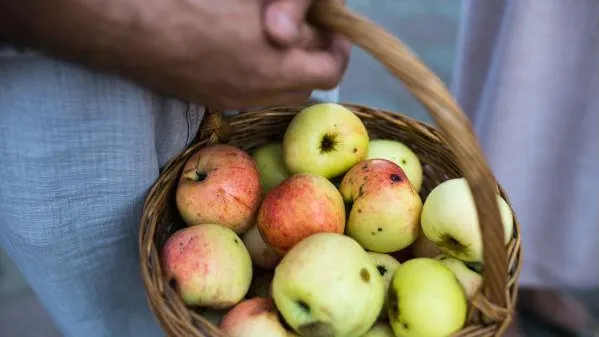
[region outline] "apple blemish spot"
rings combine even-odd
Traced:
[[[377,269],[379,272],[381,276],[385,276],[385,275],[387,272],[388,271],[386,267],[382,265],[376,265]]]
[[[390,179],[395,182],[399,182],[403,180],[402,179],[400,175],[396,174],[391,174]]]
[[[370,274],[366,268],[362,268],[360,274],[360,276],[364,282],[369,283],[370,281]]]
[[[196,171],[196,181],[202,182],[203,181],[207,178],[207,174],[206,172]]]

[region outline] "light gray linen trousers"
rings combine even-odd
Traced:
[[[599,0],[495,0],[491,1],[465,0],[453,89],[458,100],[473,122],[492,168],[501,184],[506,188],[521,223],[524,261],[520,284],[526,286],[555,287],[599,287],[599,109]]]
[[[0,244],[15,262],[65,337],[150,337],[163,335],[147,306],[140,274],[137,246],[138,225],[145,196],[159,174],[159,169],[193,139],[203,115],[203,109],[157,95],[116,78],[91,72],[76,66],[43,57],[33,53],[18,54],[4,50],[0,55]],[[323,101],[337,101],[337,91],[315,91],[312,98]]]

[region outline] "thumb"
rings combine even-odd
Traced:
[[[284,46],[292,45],[301,39],[302,33],[302,27],[304,24],[307,13],[313,0],[272,0],[267,2],[264,15],[264,20],[265,30],[267,34],[274,42]]]

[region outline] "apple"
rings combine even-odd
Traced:
[[[252,155],[255,161],[260,174],[261,183],[263,188],[263,193],[265,194],[284,180],[291,175],[284,162],[283,159],[282,143],[278,142],[270,143],[261,146],[254,151]]]
[[[345,175],[341,183],[340,190],[344,201],[350,209],[347,224],[347,235],[355,239],[367,250],[382,253],[389,253],[404,249],[410,245],[418,238],[420,231],[420,223],[419,219],[422,206],[421,198],[407,178],[401,167],[390,161],[383,159],[370,159],[361,162],[350,169]]]
[[[229,145],[220,144],[206,146],[193,154],[186,162],[178,182],[176,193],[176,204],[182,218],[187,225],[197,225],[207,223],[216,223],[230,228],[238,234],[242,234],[253,225],[260,204],[262,192],[259,173],[254,161],[247,153],[240,149]]]
[[[276,268],[272,286],[274,301],[279,311],[289,326],[301,336],[362,336],[375,323],[383,305],[385,296],[384,282],[370,256],[356,241],[347,236],[336,233],[317,233],[302,240],[287,253]]]
[[[227,336],[232,337],[291,337],[297,335],[291,331],[287,330],[279,319],[278,312],[271,298],[261,298],[257,297],[252,299],[246,300],[238,304],[224,316],[219,327]]]
[[[438,247],[443,253],[461,260],[471,262],[483,262],[483,248],[482,235],[479,227],[479,223],[474,201],[467,182],[464,178],[454,178],[441,183],[430,192],[424,203],[421,215],[421,224],[424,235]],[[497,200],[504,231],[504,244],[509,243],[513,233],[513,215],[510,207],[502,197],[497,194]]]
[[[389,322],[396,336],[409,337],[446,337],[460,330],[466,322],[468,307],[466,295],[461,285],[451,270],[440,261],[427,258],[416,258],[402,264],[396,271],[391,282],[388,294],[389,316]]]
[[[335,103],[318,103],[304,109],[296,115],[286,129],[283,139],[283,156],[285,164],[292,173],[312,173],[330,179],[338,176],[344,173],[357,163],[364,159],[368,151],[369,135],[360,118],[347,108]]]
[[[217,224],[203,224],[178,230],[168,238],[161,250],[161,259],[164,272],[171,285],[177,290],[186,304],[190,306],[197,306],[215,309],[226,309],[240,302],[248,291],[252,278],[252,265],[250,256],[242,241],[235,232],[228,228]]]
[[[251,229],[242,235],[242,239],[252,259],[253,264],[262,268],[269,269],[273,269],[279,262],[282,257],[278,254],[265,243],[261,236],[257,226],[253,226]]]
[[[461,284],[465,291],[468,300],[472,299],[476,294],[482,285],[483,279],[482,275],[475,271],[471,269],[462,261],[442,254],[442,255],[436,257],[435,259],[439,260],[451,270],[457,278]]]
[[[251,284],[248,292],[245,298],[264,297],[271,298],[271,288],[272,280],[274,276],[274,271],[270,270],[261,269],[255,268],[253,272],[253,276]]]
[[[400,262],[392,256],[388,254],[384,254],[372,252],[368,252],[372,260],[380,274],[383,280],[385,287],[385,294],[388,292],[389,286],[394,273],[400,265]],[[387,300],[386,297],[379,317],[381,319],[388,319],[387,308]]]
[[[369,141],[369,147],[366,159],[387,159],[397,164],[404,170],[409,180],[413,185],[415,189],[419,192],[421,188],[423,179],[423,170],[419,158],[408,146],[401,142],[387,139],[377,139]]]
[[[303,239],[315,233],[322,232],[343,233],[345,226],[345,210],[343,200],[339,192],[331,182],[325,178],[317,175],[305,173],[300,173],[293,175],[274,188],[264,199],[258,213],[258,228],[265,243],[280,255],[283,255],[296,244]]]
[[[421,233],[417,240],[413,243],[411,247],[414,257],[423,257],[434,258],[444,253],[432,242],[421,232]]]
[[[388,323],[379,321],[378,320],[366,334],[361,337],[395,337],[395,335],[392,329]]]

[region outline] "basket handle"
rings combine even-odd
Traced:
[[[482,234],[484,259],[483,282],[483,293],[488,302],[483,298],[479,304],[488,319],[503,321],[508,314],[506,285],[508,281],[507,258],[503,229],[496,199],[496,187],[494,178],[471,126],[470,122],[444,84],[432,71],[399,40],[375,23],[349,9],[336,0],[317,0],[310,11],[308,20],[317,25],[328,28],[347,37],[354,43],[375,57],[394,75],[401,81],[418,101],[425,106],[447,141],[456,158],[464,177],[468,181],[475,203]],[[220,111],[207,109],[206,117],[199,131],[198,137],[210,136],[209,142],[217,141],[230,138],[231,132]]]
[[[469,183],[475,202],[482,234],[484,253],[484,295],[502,312],[506,313],[507,295],[505,290],[508,281],[507,274],[507,255],[504,243],[504,233],[497,204],[495,181],[468,119],[442,81],[433,73],[399,40],[374,23],[349,9],[339,2],[331,0],[320,0],[315,2],[309,16],[310,21],[318,25],[326,27],[346,36],[354,43],[377,58],[389,71],[399,79],[428,111],[444,136],[455,155],[465,178]]]

